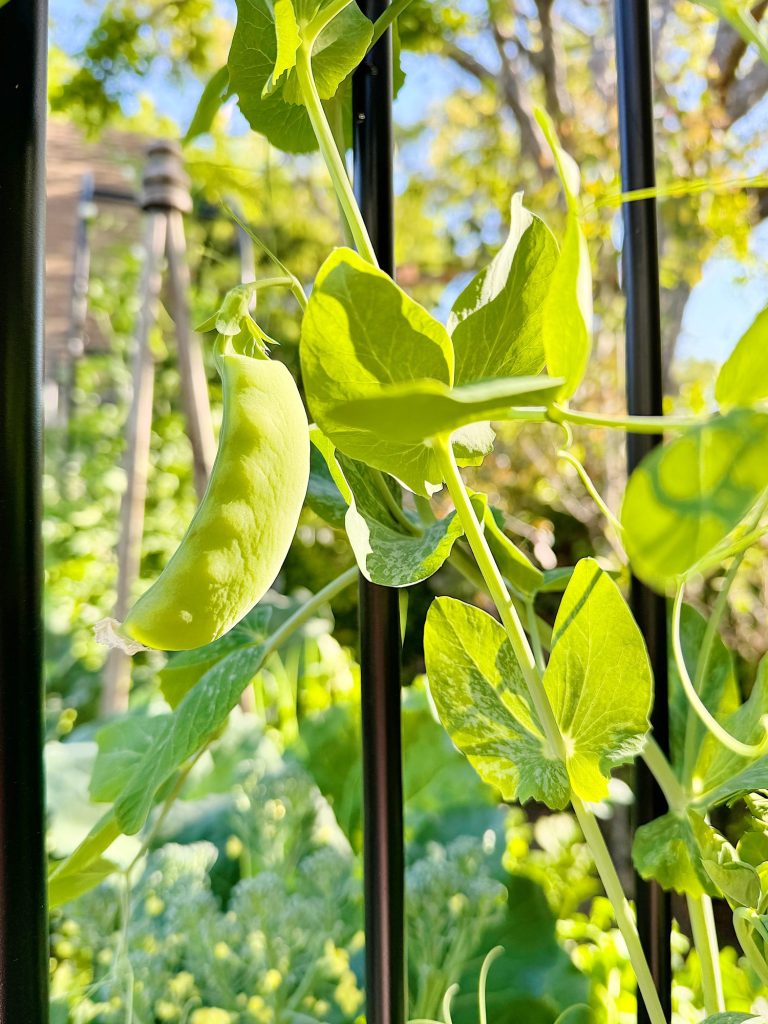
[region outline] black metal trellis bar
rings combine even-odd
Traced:
[[[4,568],[0,582],[0,1024],[45,1024],[48,1019],[48,962],[42,754],[42,692],[41,545],[40,541],[42,304],[44,245],[44,166],[47,5],[45,0],[12,0],[0,9],[0,108],[3,112],[3,153],[0,162],[0,531]]]
[[[623,282],[626,299],[626,378],[628,413],[639,415],[660,415],[662,411],[662,371],[656,200],[648,199],[624,204]],[[615,0],[615,15],[620,143],[623,189],[627,191],[655,186],[653,103],[653,68],[649,0]],[[668,753],[668,698],[666,610],[665,601],[633,578],[631,596],[632,609],[646,640],[655,680],[655,698],[652,723],[655,739]],[[670,900],[658,885],[636,878],[637,923],[666,1016],[671,1015]],[[640,762],[636,770],[637,826],[652,820],[667,811],[665,801],[649,770]],[[629,471],[662,439],[658,436],[629,434],[627,444]],[[639,1004],[638,1021],[648,1021],[645,1008]]]
[[[401,757],[399,604],[397,591],[360,581],[360,625],[363,757],[364,858],[367,1024],[403,1024],[405,1017],[405,986],[403,810]],[[392,55],[391,32],[387,31],[370,51],[353,77],[353,118],[354,172],[356,194],[379,262],[384,271],[394,275],[392,92]],[[364,13],[373,21],[386,9],[388,0],[358,0]]]

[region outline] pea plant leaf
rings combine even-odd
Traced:
[[[92,770],[89,791],[91,799],[96,803],[111,802],[117,798],[127,778],[146,755],[151,754],[155,744],[164,734],[168,726],[169,715],[149,716],[145,714],[132,714],[118,718],[99,729],[96,735],[98,751]]]
[[[137,764],[115,801],[114,810],[119,829],[131,836],[141,829],[154,802],[156,793],[169,777],[191,757],[225,724],[230,713],[237,704],[243,691],[260,668],[269,649],[265,643],[237,649],[208,669],[182,699],[173,714],[166,719],[163,731]]]
[[[579,561],[565,591],[554,625],[552,653],[544,675],[544,684],[566,745],[566,763],[573,790],[582,799],[596,801],[606,797],[611,769],[641,753],[649,726],[649,716],[652,699],[652,677],[646,649],[638,628],[616,585],[594,560],[586,558]]]
[[[546,404],[558,391],[562,381],[544,376],[518,376],[470,383],[451,388],[441,382],[428,379],[418,380],[382,387],[376,395],[339,403],[335,411],[336,422],[344,428],[364,430],[375,436],[385,436],[393,441],[408,444],[418,444],[440,434],[453,433],[463,427],[486,420],[514,419],[516,409]]]
[[[313,442],[310,454],[310,474],[306,499],[306,504],[329,525],[337,529],[344,529],[348,504],[330,470],[326,458],[318,447]],[[331,446],[331,458],[333,458],[333,446]],[[314,442],[313,430],[310,436]]]
[[[571,795],[566,768],[548,748],[537,719],[529,705],[526,687],[512,648],[501,625],[485,612],[452,598],[438,597],[431,605],[427,616],[424,637],[425,658],[430,690],[441,721],[456,745],[465,755],[483,780],[499,789],[504,799],[522,801],[537,799],[556,809],[565,808]]]
[[[481,270],[456,299],[447,323],[455,354],[455,379],[458,384],[493,378],[538,374],[544,365],[544,351],[541,339],[542,307],[548,292],[557,257],[557,245],[551,233],[542,221],[523,207],[523,193],[516,193],[512,200],[509,234],[503,246],[488,266]]]
[[[738,341],[733,351],[720,369],[715,385],[715,397],[723,410],[738,406],[751,406],[768,398],[768,305],[758,315],[751,325]]]
[[[750,410],[735,410],[723,416],[714,418],[651,452],[630,476],[623,503],[621,519],[625,532],[625,545],[634,571],[640,579],[662,592],[695,568],[699,561],[713,552],[739,524],[768,484],[768,460],[765,455],[768,438],[768,415]]]
[[[273,145],[288,153],[308,152],[316,148],[316,139],[302,101],[294,67],[297,49],[296,32],[300,34],[313,14],[306,5],[280,0],[274,5],[268,0],[237,0],[238,18],[228,59],[230,90],[238,95],[238,104],[253,130],[266,136]],[[333,19],[318,37],[312,52],[312,70],[320,97],[325,100],[333,98],[341,86],[348,107],[348,77],[366,53],[372,34],[372,24],[353,2]]]
[[[106,858],[98,857],[89,862],[88,866],[79,871],[52,877],[48,886],[48,904],[50,908],[58,907],[75,899],[94,888],[120,868],[116,863]]]
[[[339,464],[351,491],[351,498],[345,521],[347,534],[361,572],[371,582],[390,587],[407,587],[422,581],[438,570],[449,556],[454,543],[464,532],[455,511],[425,527],[416,515],[403,509],[401,488],[396,482],[361,463],[339,454]]]
[[[210,131],[217,113],[229,94],[229,68],[225,65],[217,70],[211,77],[206,84],[191,121],[183,140],[183,145],[187,144],[197,137]]]
[[[694,827],[694,818],[690,815],[680,816],[671,812],[637,828],[633,842],[632,855],[635,868],[643,879],[657,881],[662,888],[697,897],[702,895],[719,896],[719,890],[704,868],[701,848]]]
[[[518,664],[502,626],[483,612],[450,598],[438,598],[430,608],[425,629],[425,655],[430,687],[440,718],[450,735],[484,780],[498,787],[506,799],[539,799],[554,809],[566,806],[571,790],[584,800],[597,801],[606,797],[611,769],[640,753],[647,732],[651,698],[651,672],[642,637],[615,584],[591,558],[579,561],[564,595],[555,623],[552,654],[544,676],[544,685],[567,750],[565,765],[550,751],[531,708]]]
[[[283,75],[295,67],[297,53],[301,44],[301,35],[294,8],[293,0],[273,0],[273,8],[276,42],[276,53],[274,67],[262,91],[262,96],[267,96],[273,92]]]
[[[565,234],[542,310],[541,328],[547,370],[552,376],[565,378],[557,397],[565,401],[575,393],[585,373],[591,351],[593,308],[591,271],[587,244],[581,227],[578,194],[580,190],[580,175],[575,161],[560,146],[553,123],[545,111],[537,110],[536,117],[552,150],[568,206]]]
[[[707,732],[702,742],[701,754],[697,762],[696,773],[697,791],[700,795],[699,801],[706,809],[756,790],[768,788],[768,754],[756,759],[745,758],[725,747]],[[756,743],[761,740],[765,732],[762,720],[768,713],[768,658],[764,656],[758,667],[755,683],[748,699],[729,713],[722,713],[728,708],[721,708],[719,719],[732,736],[745,743]]]
[[[172,708],[176,708],[185,695],[211,667],[235,650],[261,643],[266,639],[272,614],[272,607],[262,603],[255,607],[233,629],[217,640],[205,646],[172,654],[164,667],[159,671],[159,681],[162,694]]]
[[[447,560],[455,541],[463,532],[457,516],[453,513],[428,525],[423,524],[417,514],[402,507],[402,487],[393,478],[336,451],[332,443],[317,428],[313,428],[312,437],[317,460],[326,468],[324,474],[316,473],[324,488],[319,500],[314,496],[308,503],[320,514],[326,510],[325,520],[345,529],[360,570],[370,582],[393,587],[409,587],[431,576]]]
[[[312,415],[322,431],[340,451],[398,478],[414,491],[426,495],[443,484],[433,452],[426,445],[392,441],[338,420],[338,408],[345,403],[376,396],[383,386],[428,379],[449,388],[453,378],[453,349],[445,328],[400,289],[386,274],[369,264],[351,250],[342,247],[331,254],[320,269],[303,319],[300,350],[302,373]]]
[[[719,863],[713,860],[703,859],[703,867],[716,886],[719,891],[728,901],[732,908],[737,907],[757,908],[761,895],[760,877],[752,865],[736,860]]]

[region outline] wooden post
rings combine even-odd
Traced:
[[[199,337],[191,331],[189,308],[190,275],[187,262],[183,215],[192,209],[188,177],[183,169],[180,150],[176,143],[164,142],[153,145],[145,181],[144,206],[164,210],[167,218],[166,252],[168,264],[169,310],[174,321],[183,401],[187,423],[187,431],[192,446],[195,486],[199,499],[204,494],[215,456],[215,447],[204,362]]]
[[[167,220],[164,212],[153,210],[147,216],[145,238],[145,260],[140,288],[140,305],[134,357],[132,402],[127,427],[127,444],[125,460],[126,488],[123,495],[118,553],[118,575],[115,617],[121,621],[129,610],[132,586],[139,574],[150,446],[154,382],[154,361],[149,342],[150,329],[156,320],[162,278],[161,264],[166,242]],[[100,707],[101,715],[116,714],[127,710],[130,685],[130,660],[123,651],[111,648],[106,665]]]

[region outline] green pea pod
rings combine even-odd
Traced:
[[[232,628],[261,598],[277,577],[292,540],[306,492],[309,474],[309,437],[307,417],[295,383],[286,365],[261,356],[256,358],[231,351],[231,344],[215,358],[223,386],[224,412],[218,450],[207,489],[181,544],[153,586],[135,603],[118,632],[140,646],[165,650],[187,650],[210,643]]]

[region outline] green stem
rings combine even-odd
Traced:
[[[408,518],[403,509],[390,489],[383,473],[377,470],[371,470],[377,488],[390,513],[396,522],[407,532],[415,536],[423,535],[423,530],[418,525]]]
[[[525,605],[527,630],[534,654],[536,665],[540,673],[543,673],[545,666],[545,662],[535,609],[533,600],[528,600]]]
[[[642,755],[644,761],[659,785],[671,811],[676,813],[683,812],[688,805],[688,796],[674,773],[669,761],[653,737],[648,735]]]
[[[690,705],[708,730],[721,744],[739,756],[752,759],[762,756],[768,749],[768,730],[762,740],[756,744],[744,743],[733,736],[719,723],[706,707],[696,691],[685,663],[681,641],[681,610],[686,586],[682,583],[678,586],[673,605],[671,629],[674,659],[683,688]],[[761,719],[762,724],[765,730],[765,720]]]
[[[357,567],[353,566],[342,573],[314,595],[300,608],[281,624],[278,628],[266,641],[263,649],[265,658],[276,650],[291,637],[294,632],[312,618],[317,611],[350,585],[356,581],[359,575]]]
[[[291,287],[293,283],[293,278],[285,276],[276,276],[255,280],[238,286],[249,293],[254,293],[272,287]]]
[[[483,530],[477,519],[454,457],[449,437],[442,436],[433,440],[433,447],[449,492],[455,505],[468,542],[492,599],[496,606],[522,672],[551,753],[560,760],[565,761],[565,746],[537,669],[535,658],[512,600],[486,540]]]
[[[237,212],[225,204],[224,208],[232,218],[256,245],[284,275],[286,281],[290,282],[290,290],[303,312],[306,308],[308,301],[300,282],[280,260],[252,230],[238,214]]]
[[[141,844],[140,848],[125,870],[126,877],[129,877],[133,869],[146,852],[153,841],[159,833],[161,827],[182,789],[192,769],[209,746],[210,740],[194,755],[180,771],[171,789],[165,799],[159,812]]]
[[[475,514],[453,454],[449,437],[441,436],[433,440],[433,446],[442,474],[455,505],[476,561],[498,611],[521,670],[550,750],[561,761],[565,761],[564,743],[533,654],[520,620]],[[577,796],[571,793],[573,807],[593,856],[607,895],[613,906],[618,925],[625,941],[640,989],[652,1024],[666,1024],[664,1014],[630,909],[609,852],[596,821]]]
[[[297,53],[296,70],[304,103],[322,155],[332,180],[334,188],[360,255],[374,266],[378,265],[373,247],[364,222],[356,201],[346,169],[341,159],[315,84],[311,67],[310,51],[304,43]]]
[[[726,1011],[719,960],[718,946],[711,900],[709,896],[695,897],[688,895],[687,903],[695,948],[699,956],[705,1012],[710,1015]]]
[[[306,26],[302,32],[302,37],[305,45],[310,52],[317,38],[327,25],[353,1],[351,0],[330,0],[332,1],[322,8],[314,18]]]
[[[372,47],[390,26],[409,5],[413,0],[393,0],[378,18],[374,24],[373,34],[371,44]]]
[[[697,695],[702,695],[706,679],[714,640],[727,605],[729,591],[743,559],[745,551],[735,557],[724,578],[722,586],[712,609],[697,657],[695,674],[693,683]],[[691,780],[699,752],[693,718],[689,716],[686,722],[682,776],[687,782]]]
[[[569,463],[575,469],[588,493],[608,522],[621,539],[623,535],[623,526],[602,498],[583,464],[571,453],[563,448],[557,452],[558,457]]]
[[[480,1024],[487,1024],[487,1002],[486,998],[488,974],[493,961],[504,953],[504,948],[501,946],[495,946],[487,953],[482,965],[479,977],[478,986],[478,1007]]]
[[[733,918],[735,931],[740,944],[750,963],[764,985],[768,985],[768,968],[751,934],[751,924],[747,916],[749,912],[739,907],[734,913]]]
[[[763,526],[751,529],[726,547],[717,549],[710,555],[702,559],[687,572],[685,576],[686,580],[705,573],[728,559],[744,552],[768,533],[768,527]]]
[[[670,430],[685,429],[700,425],[711,417],[689,416],[632,416],[614,417],[592,412],[582,412],[554,404],[548,410],[549,418],[557,422],[565,421],[577,424],[619,429],[638,434],[655,434]]]
[[[613,907],[619,929],[624,939],[651,1024],[666,1024],[665,1017],[642,946],[633,914],[605,841],[595,818],[586,808],[579,798],[572,794],[571,800],[575,814],[594,859],[596,868],[606,893]]]
[[[462,547],[462,542],[460,541],[454,545],[448,562],[469,582],[479,590],[490,595],[486,584],[475,563]],[[535,617],[536,631],[540,642],[544,650],[551,650],[552,644],[552,626],[536,613]],[[528,614],[526,603],[511,592],[511,599],[519,617]],[[505,585],[510,589],[506,580]]]
[[[344,135],[343,106],[339,92],[336,96],[324,102],[324,109],[331,129],[338,154],[345,171],[349,177],[346,155]],[[351,247],[355,244],[351,231],[339,199],[335,197],[340,218],[340,226],[345,244]]]

